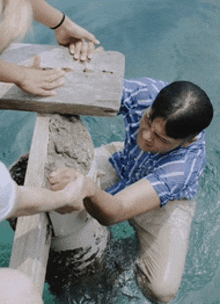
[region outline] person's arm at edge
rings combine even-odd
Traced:
[[[60,78],[64,76],[65,72],[61,70],[49,70],[45,71],[33,68],[34,67],[28,67],[17,65],[0,59],[0,82],[12,83],[16,84],[20,88],[25,91],[36,95],[49,96],[57,94],[54,89],[64,85],[64,81]]]
[[[86,177],[86,181],[84,186],[87,190],[89,192],[84,200],[84,205],[86,209],[91,216],[95,218],[103,225],[110,225],[125,221],[134,217],[140,215],[153,209],[160,207],[160,199],[157,193],[151,184],[147,179],[142,179],[135,183],[129,186],[114,196],[102,190],[90,179]]]
[[[78,180],[78,181],[69,184],[62,190],[56,192],[43,188],[30,188],[23,186],[16,186],[16,202],[14,211],[12,215],[10,215],[14,217],[31,215],[43,212],[48,212],[54,210],[62,214],[69,213],[73,211],[77,211],[85,208],[84,207],[82,202],[78,204],[73,204],[74,200],[74,195],[80,187],[79,187],[77,183],[82,181]]]
[[[66,16],[61,26],[58,27],[55,31],[56,36],[58,43],[65,46],[69,46],[70,53],[73,54],[75,59],[79,59],[83,61],[88,57],[88,60],[92,58],[94,51],[95,45],[100,43],[93,34],[92,34],[85,29],[79,26],[70,19],[70,18]],[[44,0],[30,0],[33,8],[35,20],[45,25],[50,28],[56,27],[61,21],[63,17],[63,13],[58,10],[50,5]],[[89,42],[88,46],[85,40],[86,38]]]
[[[63,15],[64,14],[57,9],[48,4],[45,0],[30,0],[31,3],[33,8],[34,16],[35,20],[45,25],[50,28],[52,28],[58,25],[62,19]],[[83,31],[82,33],[83,37],[75,37],[78,38],[83,38],[87,39],[95,44],[99,44],[99,42],[95,37],[94,35],[90,33],[86,30],[80,27]],[[72,22],[66,15],[65,22],[64,20],[65,23]]]
[[[2,60],[0,60],[0,81],[10,83],[19,83],[22,77],[22,67],[18,65],[16,65],[12,63]]]
[[[34,15],[34,19],[39,22],[50,28],[52,28],[56,26],[61,21],[63,14],[62,12],[61,12],[57,9],[53,7],[44,0],[30,0],[33,9]]]

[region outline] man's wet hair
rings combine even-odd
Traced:
[[[189,139],[197,135],[204,129],[208,127],[213,117],[213,107],[207,94],[198,86],[190,82],[186,81],[176,81],[163,88],[158,95],[152,105],[151,121],[158,117],[163,117],[166,121],[166,132],[169,137],[176,139]]]

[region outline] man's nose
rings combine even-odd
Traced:
[[[153,142],[153,138],[151,130],[150,129],[148,130],[143,130],[142,135],[143,141],[144,139],[147,143],[152,144]]]

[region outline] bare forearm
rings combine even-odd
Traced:
[[[86,181],[86,188],[88,192],[84,201],[84,205],[88,212],[102,224],[105,225],[110,225],[124,221],[147,212],[155,208],[160,208],[160,199],[157,193],[149,181],[145,179],[142,179],[135,183],[127,187],[114,196],[106,192],[101,190],[93,181],[87,178]]]
[[[55,27],[61,21],[63,14],[62,12],[48,4],[46,1],[42,0],[30,0],[31,3],[33,8],[35,20],[51,28]]]
[[[98,220],[102,225],[106,225],[106,226],[121,222],[122,206],[121,202],[114,196],[100,189],[91,179],[87,178],[86,180],[86,184],[85,186],[87,190],[87,195],[84,200],[84,205],[87,211],[90,215]]]
[[[38,213],[54,210],[64,206],[65,202],[65,198],[62,191],[54,192],[51,191],[46,189],[40,188],[42,189],[34,188],[29,188],[21,186],[17,186],[16,197],[17,208],[14,215],[12,215],[16,217],[21,216],[32,215]]]
[[[22,77],[22,67],[6,61],[2,60],[0,60],[0,81],[10,83],[19,83]]]

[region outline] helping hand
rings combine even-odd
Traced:
[[[49,177],[49,181],[51,185],[51,190],[56,191],[64,189],[68,184],[72,182],[78,180],[76,179],[82,175],[83,174],[81,174],[73,168],[61,167],[53,171]]]
[[[85,179],[84,175],[81,174],[72,168],[59,168],[50,174],[49,180],[51,184],[51,190],[56,191],[62,192],[64,196],[65,200],[65,205],[62,207],[55,210],[57,212],[61,214],[70,213],[74,211],[78,211],[84,209],[83,201],[84,195],[84,185]]]
[[[95,45],[100,43],[95,37],[95,36],[76,24],[66,16],[65,19],[64,23],[60,27],[55,30],[57,42],[61,45],[68,46],[69,48],[70,54],[73,55],[74,53],[74,59],[84,61],[88,59],[90,60],[93,56],[94,51],[95,49]],[[89,41],[89,43],[86,42],[85,39]]]

